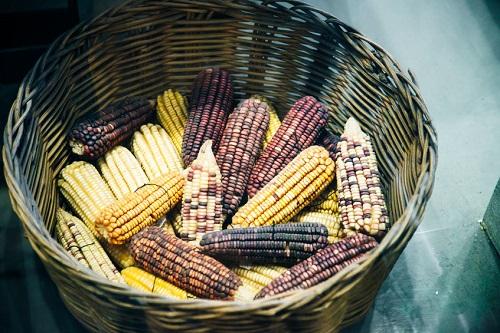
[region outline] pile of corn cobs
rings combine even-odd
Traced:
[[[76,125],[69,134],[69,145],[79,160],[62,169],[58,183],[67,208],[58,208],[56,233],[61,244],[79,262],[107,278],[143,290],[178,298],[194,297],[227,300],[244,300],[262,298],[298,289],[305,289],[325,281],[345,267],[359,260],[377,245],[390,226],[380,182],[376,159],[370,140],[353,118],[348,120],[341,138],[326,130],[328,109],[313,97],[306,96],[296,101],[282,121],[268,100],[256,95],[240,102],[234,109],[233,88],[229,72],[210,67],[196,76],[189,102],[177,91],[168,90],[154,102],[143,98],[128,98],[112,105]],[[152,124],[156,119],[160,125]]]

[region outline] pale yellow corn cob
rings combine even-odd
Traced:
[[[183,168],[182,161],[172,141],[164,129],[160,125],[147,124],[140,127],[140,131],[136,131],[133,136],[132,145],[132,150],[134,154],[139,161],[149,179],[155,179],[168,172],[182,172]]]
[[[272,265],[268,266],[255,265],[253,266],[242,266],[232,269],[241,279],[244,285],[238,289],[237,298],[235,299],[248,300],[253,300],[256,294],[264,287],[268,284],[275,278],[285,272],[287,268],[279,266]]]
[[[127,148],[121,146],[117,146],[105,154],[103,158],[99,159],[98,164],[104,178],[115,195],[117,199],[121,199],[127,194],[136,190],[148,182],[148,178],[142,169],[139,162]]]
[[[117,267],[121,268],[121,269],[133,266],[135,262],[130,253],[126,244],[122,245],[116,245],[110,244],[101,238],[100,242],[102,246],[108,254]]]
[[[88,228],[81,220],[60,208],[59,208],[56,215],[57,220],[56,229],[56,234],[60,242],[66,250],[80,262],[97,273],[115,282],[124,283],[124,280],[107,255],[104,250]]]
[[[138,289],[144,291],[146,291],[162,295],[181,299],[185,299],[193,297],[183,290],[173,285],[168,282],[149,273],[137,267],[129,267],[124,269],[121,273],[126,283],[130,286]]]
[[[172,140],[176,148],[178,155],[182,157],[182,140],[184,132],[184,128],[187,121],[187,100],[181,93],[175,90],[170,89],[157,97],[157,114],[159,122],[166,131]]]
[[[334,162],[329,156],[328,151],[322,147],[318,146],[311,146],[303,151],[297,156],[275,177],[267,184],[241,208],[237,212],[232,219],[232,223],[238,227],[261,226],[288,222],[294,216],[315,199],[328,185],[334,179]]]
[[[259,99],[265,102],[269,106],[268,111],[269,109],[270,118],[268,127],[263,143],[263,148],[265,148],[272,138],[278,129],[281,124],[281,122],[275,109],[272,104],[266,97],[259,95],[254,95],[250,97],[252,98]]]

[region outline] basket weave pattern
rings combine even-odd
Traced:
[[[360,319],[368,310],[380,286],[419,224],[432,190],[437,160],[437,138],[421,96],[411,73],[404,73],[395,60],[382,49],[355,30],[330,15],[296,1],[178,1],[131,1],[107,11],[93,20],[79,25],[56,40],[23,81],[5,128],[3,155],[6,177],[14,209],[22,222],[29,241],[47,268],[68,308],[86,326],[95,331],[183,330],[192,332],[223,331],[335,331]],[[349,116],[354,116],[371,136],[377,155],[391,220],[396,223],[370,258],[348,268],[326,282],[310,289],[247,303],[198,300],[174,300],[113,284],[80,265],[51,237],[59,198],[56,187],[56,176],[70,158],[65,137],[76,119],[126,96],[139,95],[154,97],[167,88],[177,88],[186,94],[195,75],[206,66],[219,66],[231,71],[237,100],[255,93],[267,96],[281,113],[286,112],[295,100],[305,95],[312,95],[330,107],[329,127],[338,134]]]

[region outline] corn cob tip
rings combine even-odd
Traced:
[[[358,122],[354,117],[350,117],[347,121],[344,127],[344,135],[353,135],[357,134],[362,133],[361,127],[360,126]]]

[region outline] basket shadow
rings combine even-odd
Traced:
[[[469,13],[471,17],[476,23],[478,28],[483,35],[484,41],[488,43],[491,49],[491,53],[496,56],[499,61],[500,59],[500,2],[497,0],[483,0],[481,5],[478,0],[467,0],[466,5],[470,11]]]

